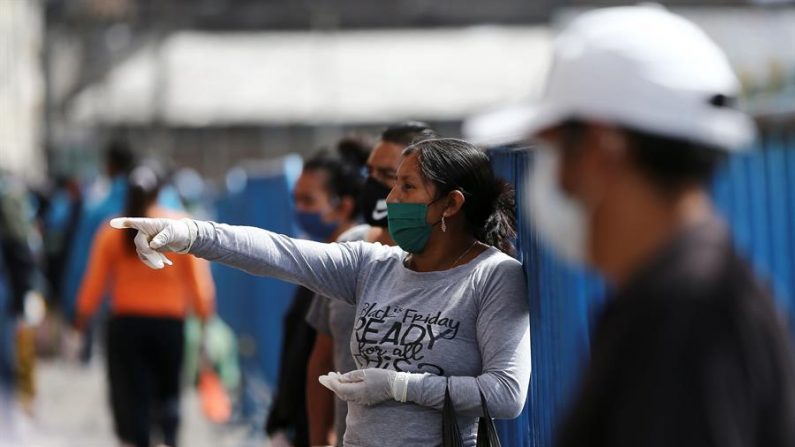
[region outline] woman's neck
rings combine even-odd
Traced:
[[[408,258],[408,267],[418,272],[426,272],[447,270],[456,266],[467,263],[483,251],[484,247],[478,247],[477,241],[470,232],[458,232],[438,233],[432,237],[427,247],[420,253],[411,254]]]

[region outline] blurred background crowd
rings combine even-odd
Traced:
[[[527,156],[507,150],[522,137],[502,131],[540,93],[555,32],[579,12],[596,7],[626,3],[618,0],[391,0],[0,0],[0,309],[0,380],[14,391],[0,405],[0,415],[14,427],[0,433],[0,445],[114,446],[105,388],[102,317],[82,322],[82,337],[76,337],[80,292],[98,228],[129,206],[129,192],[147,181],[130,175],[143,167],[156,176],[156,203],[164,209],[200,218],[262,227],[290,235],[314,236],[295,217],[300,198],[292,196],[304,162],[324,150],[346,159],[364,182],[369,152],[385,140],[382,131],[403,121],[423,121],[439,135],[468,138],[488,149],[497,173],[516,184],[526,168]],[[742,107],[754,116],[760,129],[756,153],[733,156],[715,183],[713,195],[733,228],[735,238],[773,288],[783,314],[795,317],[795,3],[788,0],[673,0],[661,2],[701,26],[726,52],[743,85]],[[273,411],[294,411],[271,403],[285,376],[285,354],[307,309],[295,309],[295,287],[273,279],[254,278],[221,266],[213,266],[214,307],[187,319],[184,329],[184,446],[260,445],[281,428],[294,441],[295,427],[274,421]],[[603,286],[592,274],[563,266],[538,247],[533,232],[524,226],[518,247],[539,287],[531,293],[534,371],[528,408],[517,420],[499,423],[506,445],[547,446],[554,422],[569,397],[588,344],[590,322]],[[194,389],[207,362],[230,399],[230,412],[214,420]],[[343,146],[355,144],[362,149],[356,157]],[[107,313],[107,305],[96,304],[96,314]],[[263,430],[269,415],[273,430]]]

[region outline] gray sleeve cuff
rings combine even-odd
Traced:
[[[188,218],[184,218],[180,220],[188,227],[189,240],[188,244],[185,249],[178,252],[178,253],[185,254],[190,252],[197,238],[198,230],[197,222],[192,219]]]
[[[195,235],[191,234],[192,240],[189,248],[189,252],[196,255],[200,255],[202,253],[213,244],[215,237],[215,229],[213,223],[208,221],[200,221],[189,219],[192,225],[188,225],[190,231],[195,231]]]

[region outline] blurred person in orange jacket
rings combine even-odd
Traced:
[[[164,445],[176,446],[180,416],[179,407],[180,378],[184,346],[184,318],[192,310],[205,322],[213,312],[214,288],[208,262],[190,256],[176,255],[178,268],[156,272],[142,265],[132,247],[133,231],[119,232],[103,225],[96,235],[78,297],[76,326],[80,330],[84,329],[100,304],[103,294],[109,291],[111,297],[111,315],[107,329],[107,359],[111,403],[116,434],[125,446],[146,447],[150,445],[150,420],[157,421]],[[124,214],[151,217],[184,217],[156,206],[161,180],[152,166],[137,167],[130,175]],[[157,413],[151,418],[150,409]]]

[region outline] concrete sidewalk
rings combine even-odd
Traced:
[[[33,418],[13,410],[12,429],[0,430],[0,447],[114,447],[119,445],[114,435],[106,391],[107,387],[103,362],[96,359],[89,366],[83,366],[62,361],[40,361],[37,366],[38,392]],[[181,446],[196,447],[236,447],[253,444],[245,439],[244,429],[234,427],[216,426],[208,422],[201,413],[196,394],[187,388],[183,393],[182,405],[183,415],[179,441]]]

